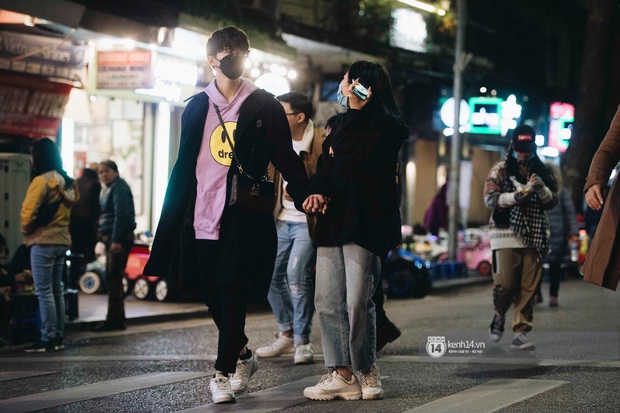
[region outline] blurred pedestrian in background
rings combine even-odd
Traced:
[[[498,343],[503,336],[506,313],[513,303],[515,308],[512,323],[512,329],[515,335],[511,345],[512,349],[527,350],[534,349],[534,344],[526,338],[526,333],[533,328],[533,308],[532,297],[542,274],[543,258],[548,254],[549,244],[547,233],[549,226],[545,211],[555,207],[558,201],[557,184],[551,172],[536,155],[535,130],[529,126],[523,125],[514,129],[510,147],[505,159],[494,165],[488,175],[484,189],[485,204],[493,211],[489,224],[489,234],[492,252],[493,282],[494,280],[493,303],[495,311],[489,330],[491,340]]]
[[[549,252],[545,258],[545,263],[549,264],[549,306],[554,307],[558,306],[558,297],[560,282],[564,273],[564,266],[571,261],[570,252],[571,243],[577,243],[579,234],[579,226],[577,222],[575,209],[569,190],[563,186],[563,181],[560,167],[547,161],[546,166],[553,174],[556,180],[558,187],[558,204],[553,208],[547,211],[547,215],[550,229],[549,246]],[[537,285],[534,297],[534,302],[539,303],[543,302],[543,296],[541,290],[542,278]]]
[[[376,312],[372,297],[380,280],[381,262],[390,250],[400,242],[400,229],[394,225],[398,211],[398,191],[396,178],[399,151],[403,142],[408,136],[408,128],[404,123],[394,101],[389,75],[381,64],[357,60],[345,74],[339,88],[338,101],[349,107],[339,127],[326,138],[316,174],[313,178],[313,189],[330,199],[326,213],[318,216],[314,242],[318,246],[315,303],[320,323],[325,364],[329,371],[316,385],[304,389],[304,395],[312,400],[355,399],[382,399],[384,394],[376,359]]]
[[[43,138],[34,142],[32,146],[32,168],[34,177],[28,188],[21,210],[21,224],[20,229],[23,234],[24,244],[30,248],[31,267],[41,318],[40,339],[25,350],[29,352],[57,351],[64,349],[63,337],[64,333],[65,310],[64,291],[62,276],[66,258],[66,253],[71,243],[69,231],[70,211],[73,204],[77,201],[79,194],[75,180],[68,176],[64,170],[59,149],[53,141],[47,138]]]
[[[446,230],[448,229],[448,216],[447,193],[447,183],[444,183],[433,198],[424,216],[424,225],[427,231],[433,235],[438,236],[441,229]]]
[[[584,280],[609,289],[616,290],[620,277],[620,244],[618,240],[619,232],[618,223],[620,219],[620,192],[617,176],[608,194],[607,185],[611,172],[616,166],[620,160],[620,105],[608,130],[592,161],[584,189],[587,205],[595,211],[604,209],[592,243],[581,270],[584,275]]]
[[[83,169],[81,176],[76,179],[80,197],[71,210],[71,219],[69,227],[72,241],[71,250],[71,254],[81,254],[85,257],[80,261],[83,266],[96,259],[94,249],[97,239],[97,224],[100,212],[100,208],[99,197],[101,189],[97,170],[92,170],[92,166]]]
[[[117,164],[111,160],[104,160],[99,165],[99,178],[102,186],[99,198],[101,212],[98,225],[99,240],[106,245],[106,267],[105,278],[108,289],[108,308],[106,320],[94,327],[93,331],[100,332],[120,330],[126,330],[125,319],[123,282],[128,256],[134,243],[135,213],[133,196],[129,185],[119,175]]]
[[[314,284],[316,256],[316,250],[312,242],[316,217],[297,210],[292,199],[286,189],[287,184],[276,169],[274,181],[276,186],[276,205],[274,211],[278,241],[274,270],[268,295],[268,299],[277,322],[279,331],[274,341],[270,345],[256,349],[256,356],[261,357],[275,357],[294,352],[294,364],[309,364],[314,362],[314,354],[311,342],[312,320],[314,313]],[[313,111],[312,102],[301,92],[290,92],[277,97],[284,109],[291,131],[293,148],[303,161],[308,176],[314,175],[323,140],[323,131],[314,124],[311,118]]]
[[[273,211],[256,211],[230,204],[233,179],[242,179],[239,168],[255,177],[262,177],[267,170],[268,163],[272,162],[287,182],[287,191],[299,210],[309,195],[309,180],[302,161],[293,150],[290,128],[283,108],[273,96],[242,76],[251,45],[244,31],[230,26],[214,31],[207,42],[207,58],[216,78],[201,92],[192,97],[182,115],[181,143],[177,161],[172,171],[150,257],[144,270],[144,274],[168,277],[182,275],[184,279],[199,278],[205,302],[218,328],[218,348],[214,376],[208,384],[215,404],[235,402],[235,394],[247,390],[251,376],[258,370],[257,356],[249,349],[245,328],[247,306],[252,299],[263,299],[267,296],[274,267],[277,243]],[[312,213],[324,204],[323,196],[312,196],[313,204],[309,209]]]

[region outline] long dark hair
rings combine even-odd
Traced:
[[[372,96],[369,102],[364,108],[369,110],[375,114],[390,114],[396,117],[403,123],[401,114],[397,107],[392,91],[391,80],[383,64],[361,60],[352,64],[348,70],[350,82],[357,79],[366,88],[371,87]]]
[[[53,170],[57,172],[65,179],[65,188],[70,188],[74,182],[73,178],[69,177],[63,168],[62,160],[60,152],[56,144],[48,138],[42,138],[34,142],[31,149],[33,165],[33,175],[37,176]]]

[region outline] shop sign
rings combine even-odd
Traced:
[[[154,85],[154,78],[152,65],[153,55],[151,51],[141,50],[135,50],[131,51],[99,51],[97,54],[97,89],[125,89],[152,88]]]
[[[0,69],[38,76],[66,79],[73,81],[81,81],[84,70],[86,46],[78,45],[60,39],[12,32],[0,31]]]
[[[479,97],[473,97],[469,99],[469,104],[471,113],[470,120],[470,133],[475,134],[501,134],[501,118],[502,104],[503,100],[501,98]]]
[[[574,106],[568,103],[558,102],[553,102],[550,106],[549,127],[548,146],[556,149],[560,152],[565,152],[569,145],[572,134],[575,110]]]
[[[26,76],[14,74],[6,74],[0,77],[0,133],[38,137],[52,137],[56,136],[72,86],[68,84],[53,82],[32,76]]]

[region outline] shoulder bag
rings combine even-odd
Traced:
[[[231,148],[233,158],[237,165],[237,170],[234,174],[231,181],[230,196],[228,205],[236,207],[245,210],[257,212],[272,212],[274,208],[274,199],[275,187],[273,181],[268,180],[266,170],[261,179],[257,179],[245,171],[237,156],[228,133],[226,129],[217,105],[213,103],[220,124],[223,130],[223,133]]]

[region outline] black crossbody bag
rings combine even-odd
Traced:
[[[230,194],[228,205],[233,206],[245,210],[257,212],[272,212],[274,207],[274,200],[275,186],[273,181],[268,180],[266,170],[262,178],[258,179],[247,173],[238,159],[230,138],[221,116],[218,106],[213,103],[214,107],[225,137],[230,145],[233,157],[237,165],[237,170],[234,174],[231,181]]]

